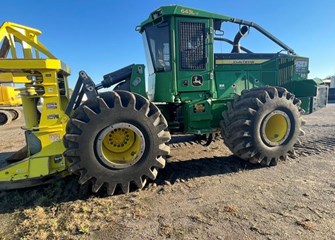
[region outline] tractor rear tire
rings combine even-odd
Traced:
[[[279,159],[285,159],[289,153],[294,153],[294,146],[299,140],[299,136],[304,134],[301,128],[303,123],[302,116],[303,111],[300,107],[301,101],[284,88],[265,86],[267,87],[256,88],[249,90],[244,90],[240,96],[236,97],[234,101],[228,103],[228,109],[222,113],[223,119],[221,122],[221,134],[227,147],[238,157],[254,164],[260,164],[263,166],[272,166],[276,165]]]
[[[157,170],[165,167],[165,161],[164,156],[169,154],[170,150],[166,144],[171,138],[169,132],[165,131],[167,127],[167,122],[157,107],[142,96],[125,91],[102,92],[96,99],[87,101],[75,110],[73,115],[67,126],[65,138],[65,145],[67,149],[63,155],[73,164],[68,168],[71,172],[80,174],[79,183],[83,184],[89,181],[92,181],[92,191],[97,192],[102,188],[107,188],[107,195],[113,195],[118,189],[127,194],[131,189],[140,189],[145,186],[147,179],[155,179],[158,172]]]

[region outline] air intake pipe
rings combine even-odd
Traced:
[[[233,42],[233,48],[231,52],[232,53],[239,53],[241,52],[240,43],[240,39],[245,36],[248,32],[249,31],[249,27],[245,26],[243,26],[236,35]]]

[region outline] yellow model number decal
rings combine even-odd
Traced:
[[[241,59],[232,60],[230,59],[219,59],[214,63],[219,64],[261,64],[265,62],[269,61],[269,59],[247,59],[249,60]]]
[[[197,13],[190,9],[181,9],[181,13],[191,15],[197,15]]]

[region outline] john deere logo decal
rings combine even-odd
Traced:
[[[196,76],[192,76],[192,80],[191,83],[192,81],[192,86],[198,87],[203,85],[203,77],[198,75],[194,75]]]

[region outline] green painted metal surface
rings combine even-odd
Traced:
[[[167,17],[171,16],[178,17],[176,16],[183,17],[201,18],[208,19],[219,19],[225,21],[231,21],[233,18],[223,15],[200,10],[188,7],[181,6],[175,5],[171,5],[173,6],[163,6],[152,12],[147,19],[140,24],[139,27],[140,28],[144,26],[153,22],[160,17]]]
[[[133,67],[132,72],[130,79],[130,91],[136,93],[137,93],[147,98],[148,97],[146,92],[145,77],[145,66],[142,64],[138,64]]]
[[[226,103],[233,100],[234,96],[240,95],[243,90],[267,85],[284,87],[302,99],[302,107],[307,114],[315,109],[318,83],[308,79],[309,59],[295,54],[293,50],[287,47],[287,53],[214,53],[215,30],[219,30],[222,22],[244,22],[235,18],[181,6],[167,6],[159,8],[150,14],[148,18],[136,28],[144,37],[146,51],[149,67],[149,77],[153,83],[151,98],[154,102],[160,102],[159,106],[168,121],[170,130],[200,134],[205,134],[213,132],[220,128],[219,123],[222,118],[221,114],[227,107]],[[273,35],[266,32],[265,35],[282,47],[287,45],[275,40]],[[254,27],[253,23],[244,21],[250,27]]]

